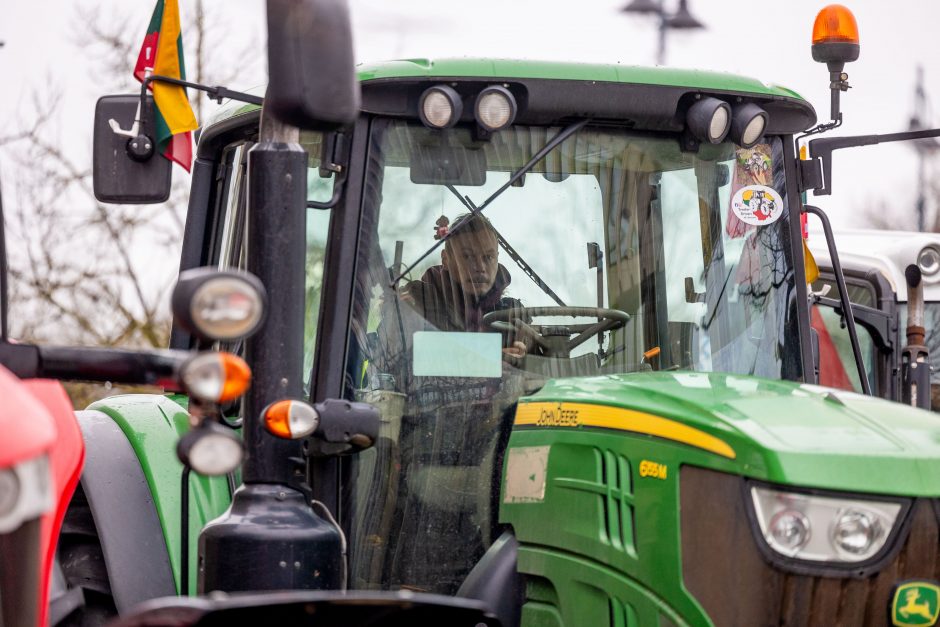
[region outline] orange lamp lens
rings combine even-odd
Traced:
[[[263,414],[266,428],[272,434],[283,439],[296,439],[305,437],[313,433],[319,425],[320,417],[315,407],[303,401],[286,399],[273,403],[264,409]]]
[[[290,427],[290,415],[292,400],[283,400],[274,403],[267,408],[264,413],[265,426],[269,432],[278,437],[290,440],[293,436]]]
[[[218,354],[222,364],[224,376],[224,381],[221,393],[219,397],[219,402],[228,402],[236,399],[243,395],[250,386],[251,378],[251,370],[244,360],[230,353],[223,352]]]
[[[858,27],[854,16],[848,8],[842,5],[835,4],[824,7],[818,14],[813,25],[812,44],[829,43],[846,43],[859,44]]]

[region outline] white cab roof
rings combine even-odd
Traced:
[[[843,229],[834,231],[835,242],[843,267],[852,269],[871,268],[880,271],[892,286],[899,302],[907,302],[907,293],[904,269],[911,264],[916,264],[918,255],[925,246],[932,246],[940,250],[940,233],[927,233],[865,229]],[[821,229],[812,229],[809,234],[808,245],[820,268],[832,268],[824,235]],[[940,273],[930,277],[924,277],[925,301],[940,301]]]

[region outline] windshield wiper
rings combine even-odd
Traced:
[[[490,224],[496,237],[498,244],[504,249],[507,254],[523,271],[531,280],[560,306],[567,306],[560,298],[541,278],[536,272],[515,250],[495,227],[494,225]],[[473,215],[481,215],[481,210],[475,206],[469,196],[461,196],[460,192],[451,184],[445,185],[461,202]]]
[[[495,200],[501,194],[529,171],[551,151],[590,122],[590,119],[583,119],[568,126],[548,142],[524,165],[511,176],[508,181],[491,195],[477,208],[477,212],[481,212]],[[390,287],[395,287],[403,277],[407,275],[422,261],[441,246],[464,226],[466,221],[448,232],[445,236],[438,240],[427,250],[405,269],[395,276],[390,283]]]

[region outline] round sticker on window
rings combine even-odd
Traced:
[[[783,211],[783,200],[779,193],[769,187],[761,185],[750,185],[739,189],[731,199],[731,208],[735,215],[743,222],[750,225],[761,226],[771,224],[779,218]]]

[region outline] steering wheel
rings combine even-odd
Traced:
[[[572,350],[593,336],[608,331],[623,327],[630,318],[629,314],[620,310],[595,307],[556,306],[543,306],[539,307],[517,307],[490,312],[483,316],[482,321],[488,328],[502,332],[516,332],[530,339],[542,348],[547,357],[569,357]],[[592,323],[564,325],[532,325],[527,320],[547,316],[591,317],[599,319]]]

